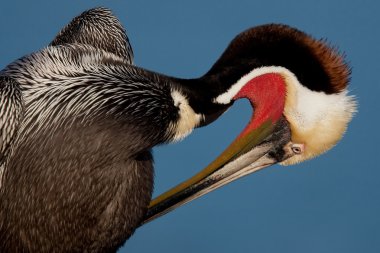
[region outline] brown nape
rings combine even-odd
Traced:
[[[205,76],[211,76],[222,75],[223,79],[233,83],[253,69],[265,66],[280,66],[286,68],[295,74],[300,82],[311,90],[316,91],[322,91],[328,94],[341,92],[346,87],[349,81],[350,69],[343,57],[336,48],[332,47],[324,40],[317,40],[306,34],[294,28],[285,25],[275,24],[270,24],[252,28],[245,31],[238,35],[230,44],[220,58]]]
[[[335,93],[340,92],[346,88],[350,80],[351,69],[345,61],[344,55],[340,53],[336,47],[331,47],[325,39],[317,40],[314,39],[309,36],[304,36],[303,41],[309,46],[321,63],[330,79],[331,85]]]

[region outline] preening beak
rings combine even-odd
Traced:
[[[240,136],[216,159],[203,170],[191,178],[154,199],[150,205],[144,223],[148,222],[163,215],[180,206],[220,187],[228,183],[246,175],[252,173],[276,163],[283,161],[293,155],[290,146],[290,131],[287,121],[282,117],[276,124],[273,129],[270,125],[266,124],[246,135]]]
[[[285,98],[285,81],[279,74],[265,74],[246,81],[243,80],[246,85],[236,94],[234,94],[228,102],[242,98],[247,98],[254,109],[253,115],[249,123],[241,133],[220,156],[211,163],[203,170],[191,178],[154,199],[151,203],[147,214],[145,222],[152,220],[192,200],[236,179],[278,162],[281,162],[290,156],[291,152],[284,149],[287,143],[290,143],[290,129],[287,122],[282,115],[284,110]]]

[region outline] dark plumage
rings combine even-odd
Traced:
[[[61,31],[48,47],[17,60],[0,72],[0,96],[1,100],[0,121],[0,174],[2,182],[0,190],[0,252],[115,252],[131,235],[142,222],[152,195],[153,183],[153,161],[150,149],[158,144],[184,138],[193,128],[211,123],[233,103],[231,99],[226,103],[218,103],[215,99],[253,69],[265,66],[279,65],[292,71],[313,90],[329,93],[340,91],[347,79],[344,63],[338,55],[330,54],[336,63],[331,69],[341,75],[332,77],[323,59],[329,54],[323,52],[327,47],[295,29],[279,25],[270,25],[252,29],[238,36],[209,72],[200,78],[186,80],[158,74],[133,65],[133,53],[126,34],[121,24],[107,9],[97,8],[82,13]],[[313,70],[303,72],[303,66],[310,66]],[[317,81],[322,81],[324,85],[316,87]],[[339,84],[331,86],[335,79]]]
[[[133,51],[125,31],[121,23],[108,9],[102,8],[96,8],[83,12],[80,16],[76,17],[65,27],[62,30],[50,44],[50,46],[55,46],[67,44],[82,44],[94,46],[95,48],[100,49],[113,54],[122,58],[129,64],[133,64]]]
[[[23,111],[22,94],[19,85],[12,79],[6,76],[0,76],[0,104],[2,105],[0,109],[0,180],[2,173],[4,164],[8,155],[11,151],[13,143],[18,132],[18,129],[23,116]],[[1,179],[0,181],[0,187],[1,185]]]
[[[171,126],[178,118],[178,110],[171,96],[171,87],[167,78],[132,66],[132,53],[125,33],[117,19],[107,9],[99,8],[85,12],[64,29],[53,42],[51,46],[16,61],[0,72],[2,92],[12,87],[17,96],[20,86],[24,97],[25,115],[14,152],[5,169],[0,195],[0,252],[112,252],[117,250],[132,233],[143,217],[150,200],[153,187],[153,174],[151,148],[156,144],[168,141],[173,137]],[[2,117],[5,113],[7,103],[2,103]],[[114,38],[116,42],[108,44],[109,38]],[[7,95],[6,99],[12,99],[14,95]],[[86,36],[89,31],[94,37]],[[7,115],[7,123],[12,119]]]

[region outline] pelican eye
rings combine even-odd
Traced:
[[[297,154],[302,154],[304,151],[304,144],[292,144],[291,149],[293,153],[299,155]]]

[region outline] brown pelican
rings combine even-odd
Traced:
[[[153,182],[153,170],[151,148],[158,144],[182,139],[196,127],[207,125],[220,115],[239,98],[249,98],[255,110],[250,123],[227,150],[203,172],[153,202],[150,207],[158,211],[152,217],[175,203],[182,203],[246,173],[274,162],[283,161],[288,164],[305,160],[321,153],[332,147],[341,137],[355,107],[346,90],[349,71],[340,55],[324,43],[313,39],[302,32],[284,25],[267,25],[250,29],[235,38],[222,56],[203,77],[192,79],[174,78],[140,68],[133,64],[133,53],[126,34],[121,24],[107,8],[96,8],[85,12],[71,21],[46,48],[16,60],[0,72],[1,104],[0,119],[1,135],[0,252],[115,252],[144,220],[152,194]]]

